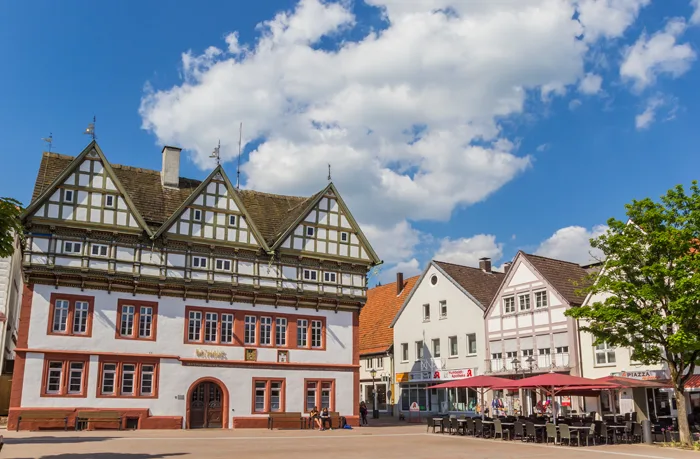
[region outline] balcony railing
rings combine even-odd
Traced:
[[[502,372],[505,366],[505,361],[502,359],[491,359],[490,362],[490,371],[493,372]]]
[[[537,363],[537,367],[540,369],[546,369],[551,367],[552,366],[552,362],[551,355],[549,354],[544,354],[542,355],[538,355]]]
[[[569,357],[569,353],[556,353],[558,354],[554,354],[555,360],[555,367],[568,367],[570,366]]]

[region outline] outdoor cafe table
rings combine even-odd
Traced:
[[[444,433],[444,422],[445,418],[441,417],[433,417],[433,421],[437,424],[439,423],[439,425],[442,433],[443,431]]]

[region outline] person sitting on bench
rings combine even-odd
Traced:
[[[324,430],[321,421],[319,414],[319,412],[316,406],[314,406],[312,410],[311,410],[309,414],[310,418],[310,426],[313,430],[313,425],[315,424],[319,427],[319,431]]]
[[[326,423],[328,423],[330,430],[333,430],[332,423],[332,421],[327,407],[324,407],[321,412],[320,416],[322,421],[323,429],[321,430],[325,430]]]

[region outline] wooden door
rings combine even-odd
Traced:
[[[196,387],[192,392],[190,400],[190,428],[220,428],[223,426],[222,399],[222,393],[220,388],[217,384],[210,382],[203,382]]]

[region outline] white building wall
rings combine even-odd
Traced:
[[[18,239],[15,242],[15,253],[10,257],[0,258],[0,311],[6,316],[6,323],[0,329],[0,343],[4,343],[4,348],[0,353],[0,372],[4,367],[4,363],[5,359],[13,359],[14,355],[15,343],[11,336],[17,337],[18,328],[19,312],[21,307],[23,284],[23,279],[21,271],[21,249]]]

